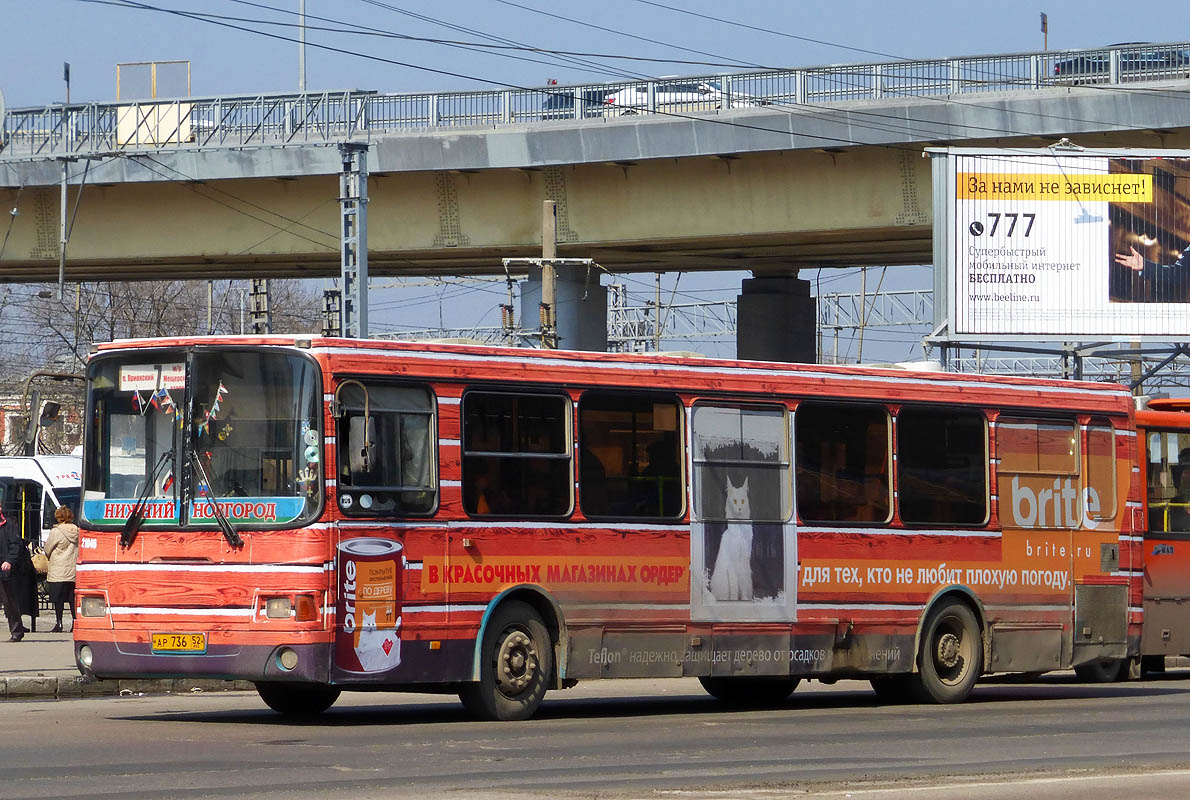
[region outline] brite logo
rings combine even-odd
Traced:
[[[382,672],[399,666],[401,662],[401,607],[404,564],[403,549],[401,543],[379,538],[355,538],[342,541],[338,551],[338,598],[337,611],[339,623],[336,639],[336,666],[343,671],[355,673],[371,673]]]
[[[1086,487],[1081,494],[1070,478],[1053,480],[1051,487],[1036,489],[1021,484],[1019,476],[1013,476],[1011,484],[1010,505],[1014,526],[1024,528],[1059,528],[1082,527],[1095,530],[1100,522],[1092,517],[1099,512],[1101,507],[1099,494],[1094,488]]]

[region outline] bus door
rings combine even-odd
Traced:
[[[693,619],[713,621],[793,621],[796,617],[797,534],[793,514],[790,415],[783,406],[695,403],[691,416],[692,508],[691,521],[691,611]],[[785,662],[778,658],[774,668],[782,668]],[[716,633],[716,648],[721,647]]]
[[[1070,663],[1075,589],[1073,585],[1073,534],[1082,517],[1078,501],[1080,486],[1080,430],[1075,418],[1001,416],[996,421],[997,474],[1004,558],[1017,583],[1002,594],[1003,606],[994,619],[994,661],[1012,672],[1056,669]]]
[[[1147,524],[1143,545],[1144,575],[1144,621],[1140,652],[1147,655],[1178,655],[1190,652],[1190,504],[1190,432],[1143,430],[1147,503]]]
[[[1121,570],[1119,537],[1126,510],[1124,499],[1130,476],[1130,463],[1116,458],[1115,431],[1109,420],[1093,418],[1083,428],[1082,491],[1075,505],[1082,514],[1073,531],[1072,552],[1072,577],[1075,585],[1074,664],[1096,660],[1122,658],[1126,655],[1129,596],[1129,573]]]
[[[3,514],[16,525],[24,541],[41,544],[43,540],[42,518],[43,488],[39,482],[27,480],[7,478],[0,480],[4,484],[3,503]]]

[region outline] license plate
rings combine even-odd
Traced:
[[[151,635],[151,645],[153,653],[201,653],[206,651],[206,636],[202,633],[158,633]]]

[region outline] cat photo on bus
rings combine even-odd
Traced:
[[[726,485],[726,497],[724,505],[724,518],[728,521],[721,537],[710,580],[710,591],[716,599],[722,601],[753,599],[753,582],[751,565],[753,532],[747,477],[738,488],[728,479]]]
[[[757,502],[764,506],[766,501],[757,495],[756,481],[764,476],[754,475],[733,478],[724,472],[721,485],[707,485],[706,492],[720,493],[723,498],[717,510],[723,511],[720,519],[703,523],[705,554],[704,586],[709,599],[719,603],[771,601],[782,598],[785,590],[783,525],[764,521],[765,514],[757,511]],[[715,504],[708,502],[703,506],[715,508]]]

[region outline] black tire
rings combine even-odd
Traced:
[[[289,716],[311,716],[319,714],[331,707],[341,694],[340,688],[319,684],[313,684],[274,682],[257,682],[255,686],[262,700],[274,711]]]
[[[897,674],[871,678],[870,683],[879,700],[886,703],[897,704],[904,703],[913,698],[913,676],[909,674]]]
[[[1112,683],[1120,681],[1127,676],[1127,659],[1105,659],[1074,667],[1075,674],[1084,682],[1093,683]]]
[[[966,700],[983,669],[983,644],[980,626],[970,607],[955,598],[943,601],[932,610],[925,624],[917,658],[918,672],[913,674],[912,688],[914,696],[922,703],[957,703]]]
[[[459,694],[464,706],[470,714],[479,719],[504,721],[523,720],[533,716],[541,704],[553,672],[553,644],[541,616],[529,604],[519,601],[510,601],[501,605],[489,620],[481,646],[480,681],[465,685]]]
[[[701,685],[711,696],[726,704],[745,707],[762,707],[780,704],[796,689],[800,682],[800,678],[783,676],[779,677],[739,676],[729,677],[716,676],[699,678]]]

